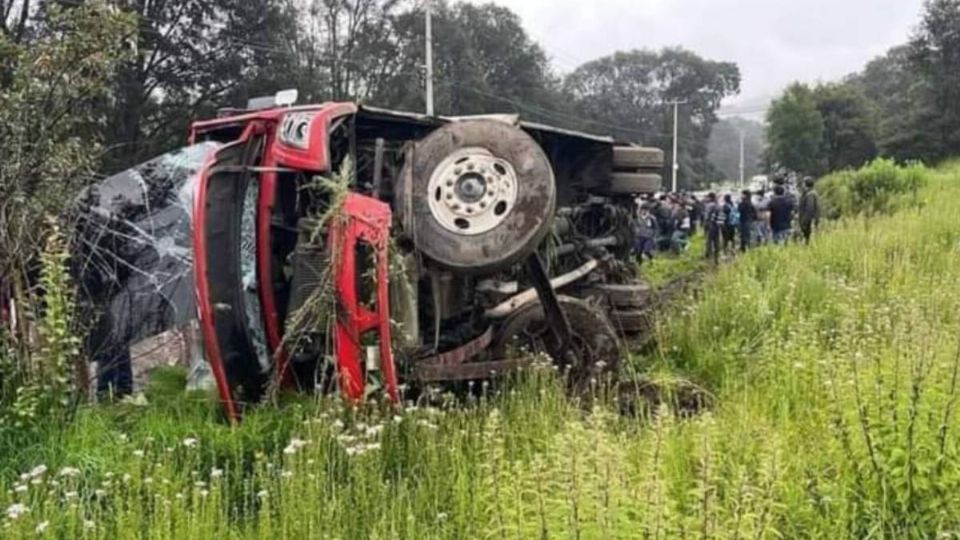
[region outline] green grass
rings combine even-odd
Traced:
[[[640,276],[653,286],[659,288],[679,277],[700,271],[708,267],[705,257],[705,237],[702,230],[691,239],[688,249],[678,255],[674,255],[667,253],[658,253],[653,261],[645,262],[640,269]]]
[[[6,473],[0,483],[0,534],[4,538],[398,538],[953,538],[960,535],[960,471],[957,408],[960,340],[960,167],[933,173],[921,194],[924,210],[843,222],[808,247],[766,248],[748,254],[709,277],[699,298],[664,318],[658,330],[658,351],[641,361],[656,373],[687,377],[715,395],[715,408],[693,417],[664,404],[633,419],[615,414],[612,399],[601,399],[589,410],[567,400],[550,369],[533,369],[503,395],[463,406],[394,410],[374,404],[358,410],[333,401],[297,401],[253,411],[238,429],[223,424],[206,396],[182,396],[171,382],[153,389],[150,405],[84,409],[67,429],[50,429],[46,443],[0,459],[26,476]],[[29,475],[40,464],[48,470]]]

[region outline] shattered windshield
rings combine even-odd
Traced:
[[[84,191],[77,200],[77,220],[73,248],[73,265],[80,289],[80,301],[93,327],[87,348],[94,358],[110,356],[136,342],[181,325],[195,318],[195,307],[192,255],[192,208],[199,171],[220,144],[206,142],[173,151],[105,179]]]

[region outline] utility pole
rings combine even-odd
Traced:
[[[687,103],[687,101],[675,100],[671,102],[674,108],[673,115],[673,148],[672,155],[673,159],[672,168],[672,192],[676,193],[678,188],[677,183],[677,179],[679,167],[677,154],[678,152],[678,111],[679,105]]]
[[[432,36],[432,0],[426,0],[425,13],[426,20],[425,23],[425,43],[426,49],[425,53],[426,69],[426,114],[429,116],[434,116],[433,73]]]
[[[744,149],[744,145],[745,133],[741,128],[739,131],[740,150],[739,155],[739,176],[740,186],[742,190],[745,185],[745,168]]]

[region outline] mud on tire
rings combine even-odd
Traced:
[[[447,268],[460,272],[489,273],[511,266],[533,251],[549,231],[553,218],[556,201],[555,179],[549,160],[535,140],[516,126],[490,120],[452,122],[433,132],[410,149],[397,186],[395,206],[402,221],[405,235],[412,239],[415,247],[432,260]],[[457,167],[459,155],[467,158],[463,168]]]
[[[616,331],[602,310],[586,301],[566,296],[558,296],[559,303],[570,324],[572,345],[578,364],[568,366],[565,358],[553,359],[563,370],[568,370],[570,388],[579,390],[588,387],[591,379],[601,376],[615,377],[618,372],[621,359],[621,345]],[[546,320],[543,307],[538,301],[527,305],[512,314],[502,323],[491,348],[494,358],[501,359],[520,354],[550,353],[547,342],[550,337],[550,330]]]

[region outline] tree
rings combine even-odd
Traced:
[[[873,111],[863,94],[854,86],[849,84],[828,84],[818,86],[813,92],[817,110],[820,114],[823,124],[823,135],[819,161],[825,165],[827,172],[847,168],[857,168],[874,159],[877,155],[875,120]]]
[[[716,179],[719,174],[709,161],[707,143],[712,127],[717,122],[716,112],[724,98],[739,92],[740,76],[738,67],[732,63],[706,60],[691,52],[680,48],[668,48],[660,51],[638,50],[618,53],[581,65],[564,80],[564,89],[574,100],[584,128],[611,132],[621,138],[670,149],[672,132],[672,108],[667,105],[672,100],[686,101],[681,107],[680,128],[679,182],[681,186],[692,187]],[[668,151],[667,162],[673,161]]]
[[[767,113],[767,160],[772,166],[803,174],[816,175],[823,172],[824,165],[821,155],[824,139],[824,123],[813,92],[809,87],[800,83],[795,83],[786,89],[781,97],[773,101]]]
[[[911,97],[917,99],[917,107],[911,111],[912,123],[921,122],[924,130],[937,141],[936,146],[925,148],[923,154],[916,157],[932,161],[947,158],[960,152],[960,0],[927,0],[921,23],[909,46],[910,63],[926,84],[909,87]]]
[[[847,78],[847,83],[856,87],[875,110],[876,143],[880,154],[902,161],[928,158],[936,154],[941,146],[940,138],[928,129],[937,115],[931,99],[929,85],[917,70],[910,58],[910,46],[904,45],[893,48],[884,55],[869,62],[863,71]]]
[[[31,305],[27,280],[50,228],[50,220],[58,216],[79,190],[93,180],[100,147],[95,135],[104,123],[102,104],[109,94],[110,83],[127,54],[125,39],[133,33],[132,20],[97,3],[66,9],[52,4],[19,40],[0,33],[0,64],[7,75],[0,83],[0,288],[6,286],[21,308]]]
[[[189,122],[197,117],[210,115],[247,81],[256,67],[268,62],[271,56],[281,49],[273,36],[283,34],[279,30],[291,18],[283,19],[284,7],[278,0],[251,2],[241,0],[131,0],[120,4],[122,11],[136,17],[136,32],[131,38],[134,48],[133,54],[124,64],[114,83],[115,88],[103,105],[104,112],[110,120],[105,131],[107,150],[104,163],[108,171],[122,169],[182,144]]]
[[[526,118],[543,121],[556,116],[555,111],[562,108],[557,81],[551,71],[544,51],[526,33],[518,16],[507,8],[491,4],[476,5],[469,3],[448,4],[444,2],[434,2],[434,44],[443,44],[434,48],[435,104],[437,114],[459,115],[498,112],[521,112]],[[424,80],[421,68],[424,61],[424,13],[417,7],[397,18],[396,26],[404,51],[401,55],[404,63],[397,75],[376,97],[378,103],[410,110],[424,110]]]

